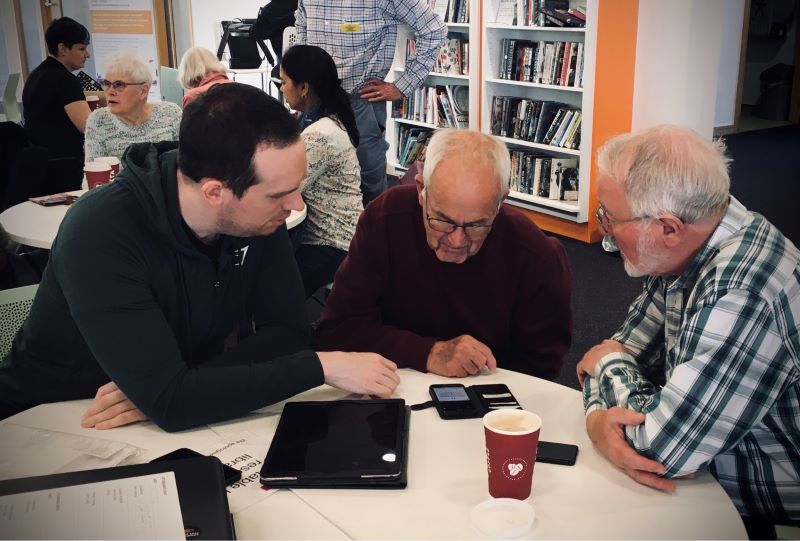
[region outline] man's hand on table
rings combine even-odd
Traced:
[[[148,419],[126,396],[113,381],[100,387],[91,405],[82,416],[81,426],[85,428],[106,429],[118,427]]]
[[[614,464],[639,483],[656,489],[671,493],[677,490],[673,481],[664,478],[659,475],[665,472],[664,466],[657,462],[640,455],[629,445],[624,436],[625,426],[632,426],[642,424],[645,420],[645,415],[639,412],[618,407],[614,407],[607,410],[595,410],[586,417],[586,426],[589,437],[600,452]]]
[[[353,393],[373,395],[382,398],[390,397],[401,380],[396,373],[397,367],[395,363],[375,353],[331,352],[318,352],[326,383],[334,387]]]
[[[436,342],[429,353],[427,361],[427,372],[450,377],[464,377],[478,373],[484,368],[494,372],[497,367],[497,362],[492,353],[490,348],[476,339],[468,335],[461,335],[451,340]]]
[[[577,376],[581,387],[586,376],[594,377],[595,370],[598,363],[601,358],[610,353],[628,353],[623,344],[617,341],[607,339],[589,349],[578,363],[576,367]]]

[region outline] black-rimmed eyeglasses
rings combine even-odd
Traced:
[[[143,85],[147,82],[136,82],[130,83],[119,80],[115,81],[111,81],[103,79],[100,82],[102,86],[105,90],[112,88],[116,91],[120,92],[125,90],[128,86],[133,85]]]
[[[456,229],[461,228],[464,232],[465,236],[472,238],[479,238],[487,235],[493,226],[493,222],[488,224],[476,223],[458,224],[450,220],[432,217],[429,214],[427,198],[425,196],[425,201],[426,219],[431,229],[438,232],[449,234],[455,232]]]

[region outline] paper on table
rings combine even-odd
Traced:
[[[271,495],[275,491],[263,488],[260,482],[260,473],[263,459],[267,453],[268,443],[257,435],[250,432],[243,432],[232,438],[223,440],[206,448],[202,453],[219,458],[225,464],[242,471],[242,477],[240,481],[226,488],[231,513],[235,514]]]
[[[116,466],[128,462],[140,452],[139,448],[125,443],[33,428],[6,422],[0,428],[0,479],[49,474]]]
[[[184,540],[185,536],[174,472],[164,472],[156,474],[8,495],[0,497],[0,537],[7,539],[163,539]]]

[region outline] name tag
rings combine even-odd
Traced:
[[[355,33],[361,31],[361,27],[360,23],[342,23],[340,26],[340,31],[344,33]]]

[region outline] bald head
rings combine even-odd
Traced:
[[[459,183],[463,184],[469,182],[475,182],[481,184],[472,188],[493,193],[497,204],[504,199],[509,189],[510,159],[508,150],[503,142],[493,136],[470,130],[440,129],[435,132],[427,147],[423,172],[423,184],[426,191],[435,183]],[[454,178],[452,172],[454,168],[468,171],[473,170],[482,170],[484,175],[467,175],[460,178]],[[443,162],[451,162],[450,174],[444,175],[434,173]]]

